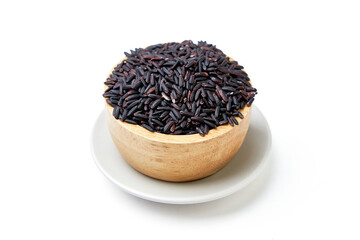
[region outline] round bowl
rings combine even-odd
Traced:
[[[154,178],[167,181],[178,182],[190,181],[203,178],[215,173],[226,165],[230,161],[240,148],[244,140],[249,127],[251,112],[251,107],[245,107],[240,111],[244,117],[243,119],[236,117],[239,124],[233,127],[228,124],[220,126],[211,130],[203,137],[198,134],[186,135],[173,135],[151,132],[138,125],[123,122],[114,118],[112,114],[114,108],[106,103],[106,112],[108,127],[114,143],[122,156],[133,168],[146,175]]]
[[[233,127],[229,124],[220,126],[211,130],[203,137],[198,134],[186,135],[173,135],[151,132],[138,125],[123,122],[113,117],[113,107],[105,102],[108,127],[114,143],[122,156],[134,169],[148,176],[165,181],[178,182],[183,182],[197,180],[211,175],[223,168],[234,156],[240,148],[244,140],[249,127],[251,114],[251,106],[246,106],[240,110],[244,118],[235,117],[239,124]],[[233,61],[231,57],[228,58]]]

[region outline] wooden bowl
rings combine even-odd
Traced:
[[[246,106],[240,111],[244,117],[243,119],[236,117],[239,124],[233,127],[229,124],[220,126],[211,130],[203,137],[198,134],[188,135],[171,135],[151,132],[138,125],[126,123],[116,119],[112,116],[113,108],[105,100],[106,108],[106,113],[109,131],[116,146],[122,156],[133,168],[146,175],[157,179],[174,182],[182,182],[195,180],[203,178],[213,174],[225,166],[234,156],[242,145],[249,127],[251,114],[251,107]],[[230,61],[234,61],[230,56]]]
[[[145,175],[158,179],[175,182],[191,181],[203,178],[215,173],[226,165],[233,157],[242,145],[249,126],[251,114],[251,107],[246,107],[240,111],[244,117],[243,119],[236,117],[239,124],[232,127],[229,124],[220,126],[215,129],[210,130],[208,134],[203,137],[198,134],[188,135],[171,135],[151,132],[138,125],[126,123],[116,119],[112,115],[113,111],[113,107],[106,103],[106,112],[109,130],[116,146],[123,158],[134,168]]]

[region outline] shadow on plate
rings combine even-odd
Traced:
[[[179,218],[203,218],[216,217],[220,215],[233,214],[241,211],[249,207],[259,201],[263,195],[264,195],[271,184],[274,170],[276,167],[276,162],[273,150],[270,156],[270,158],[262,173],[250,184],[241,190],[229,196],[214,201],[203,203],[185,205],[167,204],[159,203],[146,200],[136,197],[126,193],[117,187],[113,186],[116,190],[128,196],[134,204],[145,211],[149,211],[155,214],[162,214]]]

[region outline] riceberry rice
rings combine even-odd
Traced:
[[[115,67],[105,83],[107,87],[103,95],[109,105],[113,107],[113,117],[132,124],[137,124],[150,131],[168,134],[180,135],[199,134],[204,137],[210,130],[222,125],[228,124],[232,126],[240,124],[235,117],[244,118],[240,111],[246,106],[251,106],[257,93],[257,89],[252,86],[249,78],[242,66],[228,57],[214,45],[201,41],[196,44],[190,40],[179,43],[174,42],[154,45],[144,48],[138,48],[125,53],[125,59]]]

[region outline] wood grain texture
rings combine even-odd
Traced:
[[[112,114],[113,109],[110,105],[106,104],[106,112],[109,130],[115,144],[120,153],[127,162],[134,168],[140,172],[151,177],[163,180],[176,182],[189,181],[203,178],[212,174],[224,167],[233,157],[239,149],[243,142],[249,126],[251,114],[251,107],[246,107],[241,111],[244,116],[244,120],[237,117],[239,124],[232,127],[229,125],[220,126],[215,129],[210,130],[206,136],[202,138],[199,134],[187,135],[171,135],[151,132],[140,126],[123,122],[114,118]]]

